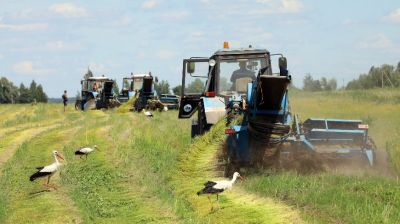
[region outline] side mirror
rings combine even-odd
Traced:
[[[287,70],[287,61],[286,57],[280,57],[278,63],[279,63],[279,67],[280,69],[284,69]]]
[[[287,64],[287,60],[286,57],[282,57],[284,56],[280,57],[278,61],[279,65],[280,72],[280,76],[288,76]]]
[[[195,72],[195,62],[188,62],[187,67],[187,73],[191,74]]]

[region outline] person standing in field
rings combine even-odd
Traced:
[[[66,108],[68,100],[67,94],[67,90],[64,90],[64,94],[62,96],[64,107],[64,113],[66,110]]]

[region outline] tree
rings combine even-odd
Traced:
[[[40,83],[37,87],[37,102],[41,102],[46,103],[48,102],[48,97],[46,93],[44,92],[42,87]]]
[[[327,84],[327,89],[324,89],[330,91],[335,91],[337,88],[337,82],[335,78],[333,78],[329,80]]]
[[[179,95],[180,96],[182,92],[182,86],[180,85],[177,86],[172,89],[172,90],[175,95]]]
[[[165,94],[169,94],[170,92],[170,87],[168,81],[164,80],[160,81],[162,82],[155,83],[155,89],[158,95]]]
[[[0,103],[15,103],[18,95],[18,88],[11,82],[6,78],[5,77],[1,77],[0,82]]]
[[[185,90],[185,92],[190,93],[199,93],[203,92],[204,88],[204,84],[205,85],[201,79],[200,78],[196,78],[194,81],[189,84]]]
[[[37,89],[37,85],[35,81],[33,79],[30,85],[29,92],[31,96],[30,99],[31,97],[32,101],[35,99],[36,99],[38,103],[39,94]]]
[[[324,77],[323,77],[319,80],[314,80],[310,74],[307,74],[303,80],[303,90],[308,91],[333,91],[337,89],[337,83],[336,79],[332,78],[333,79],[328,80]]]
[[[88,70],[86,74],[84,75],[84,79],[89,79],[87,78],[93,77],[93,75],[92,71],[88,68]]]
[[[19,89],[19,96],[17,98],[17,102],[20,103],[31,103],[32,101],[31,95],[29,89],[25,87],[23,83],[21,83]]]
[[[303,90],[308,91],[321,91],[322,89],[321,84],[319,80],[314,80],[310,74],[307,74],[303,80]]]
[[[358,78],[351,81],[347,84],[346,89],[366,89],[384,87],[400,87],[400,61],[396,67],[391,65],[385,64],[381,65],[380,67],[376,67],[372,66],[367,74],[360,74]]]

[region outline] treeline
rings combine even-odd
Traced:
[[[43,92],[43,88],[39,83],[39,85],[33,80],[28,89],[22,82],[19,87],[15,86],[11,81],[4,77],[0,77],[0,104],[15,103],[22,103],[43,102],[47,102],[48,98],[44,91]]]
[[[324,77],[323,77],[319,80],[314,80],[312,76],[309,74],[307,74],[303,80],[303,90],[308,91],[333,91],[337,89],[337,82],[335,78],[329,79],[329,80]]]
[[[381,67],[376,67],[372,66],[367,74],[361,74],[358,79],[352,80],[347,84],[346,89],[350,90],[355,89],[366,89],[388,87],[400,87],[400,61],[396,67],[391,65],[386,64],[379,66]]]

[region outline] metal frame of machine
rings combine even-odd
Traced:
[[[374,147],[368,135],[368,125],[363,125],[361,120],[319,119],[308,119],[302,123],[298,119],[297,115],[293,117],[290,109],[288,97],[288,87],[291,82],[291,77],[287,71],[287,59],[280,54],[274,54],[279,56],[279,73],[273,73],[271,66],[271,54],[265,49],[255,49],[250,47],[242,49],[223,49],[216,52],[209,58],[195,57],[183,60],[182,85],[182,93],[179,112],[179,118],[184,119],[192,117],[197,111],[197,119],[192,120],[192,137],[202,134],[225,116],[227,120],[226,141],[230,160],[242,164],[251,164],[264,155],[253,151],[261,147],[268,150],[282,144],[287,143],[293,145],[292,149],[303,148],[310,152],[325,153],[337,153],[345,155],[353,154],[362,155],[372,166],[374,159]],[[218,88],[220,64],[222,60],[232,60],[251,59],[253,58],[263,58],[264,65],[259,69],[256,80],[248,81],[246,91],[242,92],[233,91],[230,95],[222,95]],[[186,77],[194,72],[194,64],[202,62],[209,62],[208,74],[203,74],[207,79],[203,92],[198,94],[185,94],[185,85]],[[320,145],[341,146],[338,148],[331,147],[328,151],[320,150]]]

